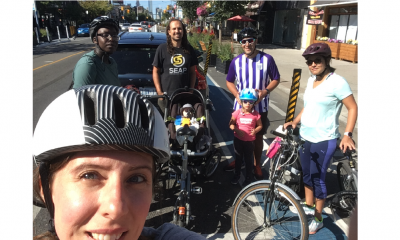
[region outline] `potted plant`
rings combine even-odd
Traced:
[[[220,49],[221,50],[217,52],[216,67],[216,69],[217,71],[222,73],[227,74],[231,61],[233,58],[233,53],[232,53],[230,44],[221,44]]]
[[[40,33],[39,40],[44,42],[48,42],[50,38],[50,42],[52,39],[51,34],[49,34],[49,38],[47,37],[47,33],[46,29],[42,28],[40,28]]]

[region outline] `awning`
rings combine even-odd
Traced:
[[[325,6],[340,5],[347,4],[356,3],[359,1],[357,0],[336,0],[332,1],[326,0],[328,1],[322,0],[318,0],[317,2],[313,4],[308,6],[309,7],[321,7]]]

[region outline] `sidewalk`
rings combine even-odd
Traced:
[[[49,46],[49,45],[53,45],[65,42],[69,42],[69,41],[73,40],[71,36],[70,38],[67,38],[55,39],[50,42],[39,42],[39,44],[35,46],[32,47],[34,48],[39,48]]]

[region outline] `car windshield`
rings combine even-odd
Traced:
[[[81,28],[89,28],[89,24],[82,24],[78,27]]]
[[[136,24],[132,24],[131,27],[141,27],[141,25]]]
[[[123,26],[130,26],[130,24],[128,23],[124,23]]]
[[[130,73],[139,74],[151,74],[153,68],[152,64],[154,59],[155,53],[158,46],[138,46],[132,45],[127,47],[123,46],[119,46],[117,50],[113,53],[112,58],[117,62],[118,68],[118,74],[126,74]]]

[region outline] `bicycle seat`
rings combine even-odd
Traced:
[[[177,136],[196,136],[197,133],[194,130],[190,129],[188,125],[186,123],[183,128],[179,129],[177,132]]]

